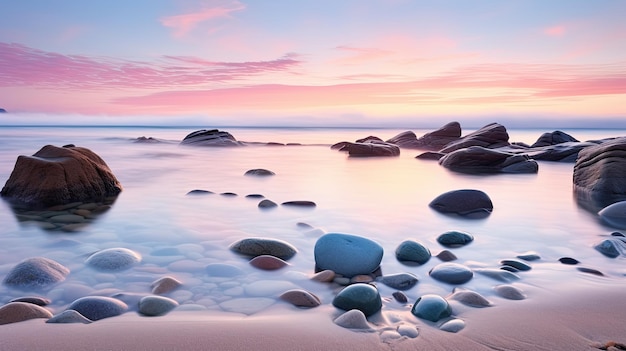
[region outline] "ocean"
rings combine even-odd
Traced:
[[[59,312],[79,296],[124,293],[149,294],[151,282],[165,276],[174,276],[184,284],[170,296],[183,306],[204,313],[221,310],[228,299],[267,298],[280,305],[279,292],[290,287],[307,289],[320,297],[323,303],[330,303],[337,288],[308,280],[316,268],[312,250],[318,237],[327,232],[357,234],[379,242],[385,250],[381,266],[383,274],[411,272],[421,281],[405,293],[411,302],[424,293],[448,295],[455,286],[431,279],[427,272],[440,261],[435,257],[422,266],[407,266],[397,261],[393,252],[407,238],[423,243],[434,255],[444,249],[435,239],[448,229],[470,232],[476,239],[466,247],[451,249],[460,263],[472,268],[498,268],[500,261],[530,251],[541,255],[530,271],[521,273],[517,286],[530,295],[551,286],[569,286],[574,294],[578,287],[591,284],[624,284],[626,269],[623,258],[610,259],[592,248],[616,229],[599,222],[597,215],[578,205],[572,191],[572,163],[540,162],[538,174],[469,175],[451,172],[433,161],[415,159],[422,151],[403,149],[399,158],[349,158],[347,154],[330,149],[330,145],[374,135],[387,140],[406,129],[290,128],[221,128],[242,141],[302,144],[283,146],[250,145],[245,147],[217,148],[182,146],[178,144],[188,133],[209,127],[70,127],[0,126],[0,180],[7,182],[18,155],[31,155],[45,145],[73,144],[88,148],[103,158],[124,188],[110,210],[79,232],[46,231],[26,222],[19,222],[7,202],[0,200],[0,279],[19,262],[30,257],[48,257],[71,269],[68,279],[42,294],[52,301],[50,307]],[[299,250],[288,266],[278,271],[264,271],[251,267],[247,260],[229,250],[231,243],[247,237],[265,237],[287,241]],[[494,205],[493,213],[484,219],[465,219],[443,215],[427,206],[438,195],[456,189],[480,189],[489,195]],[[129,270],[113,273],[95,271],[85,265],[85,258],[98,250],[121,247],[137,251],[143,259]],[[209,263],[230,263],[248,273],[240,279],[209,278],[204,269]],[[581,129],[564,131],[581,141],[626,135],[626,130]],[[316,202],[315,208],[296,208],[284,206],[262,210],[257,207],[259,199],[245,196],[258,193],[278,204],[296,199]],[[493,279],[477,275],[463,286],[495,299]],[[508,130],[511,140],[532,144],[545,130]],[[384,308],[406,312],[406,307],[392,300],[393,289],[380,285],[380,291],[387,302]],[[579,266],[601,271],[604,276],[585,273],[558,262],[564,256],[580,261]],[[0,303],[29,294],[0,284]],[[265,168],[277,174],[270,177],[243,176],[248,169]],[[215,192],[201,197],[185,195],[195,188]],[[136,137],[156,137],[161,143],[136,143]],[[412,130],[419,136],[432,130]],[[238,196],[223,196],[227,191]]]

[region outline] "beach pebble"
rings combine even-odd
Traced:
[[[377,279],[382,283],[392,288],[399,290],[407,290],[415,286],[418,282],[418,278],[414,274],[408,273],[399,273],[395,274],[385,275]]]
[[[448,262],[444,262],[437,265],[430,270],[429,274],[432,278],[446,283],[453,284],[462,284],[467,282],[472,279],[473,273],[471,269],[463,265],[455,263]]]
[[[345,277],[341,276],[336,276],[333,280],[333,282],[339,285],[346,286],[350,284],[350,278]]]
[[[526,297],[521,290],[511,285],[499,285],[495,287],[494,288],[496,293],[501,297],[512,300],[522,300],[526,298]]]
[[[448,247],[459,247],[468,244],[474,240],[473,236],[470,234],[465,232],[453,230],[454,231],[449,231],[445,232],[438,236],[437,241],[442,245]]]
[[[93,322],[81,314],[77,311],[73,310],[66,310],[62,312],[53,316],[45,322],[48,323],[77,323],[88,324]]]
[[[492,304],[483,296],[475,291],[455,289],[452,294],[447,299],[458,301],[463,304],[468,306],[475,307],[488,307]]]
[[[269,255],[261,255],[253,258],[248,262],[254,267],[264,270],[276,270],[284,267],[290,264],[277,257]]]
[[[485,268],[474,269],[475,273],[476,272],[487,277],[503,282],[510,282],[515,281],[520,279],[519,275],[516,274],[509,271],[499,269]]]
[[[127,311],[129,307],[123,302],[114,298],[102,296],[86,296],[78,299],[71,303],[67,310],[75,310],[90,320],[94,321],[119,315]]]
[[[436,257],[445,262],[452,261],[457,259],[457,257],[455,254],[448,250],[442,250],[441,252],[436,255]]]
[[[178,306],[178,302],[170,298],[165,297],[161,296],[152,295],[143,297],[139,302],[139,307],[138,312],[143,315],[148,316],[160,316],[166,314]]]
[[[315,274],[311,279],[316,281],[323,282],[331,282],[334,280],[335,276],[336,275],[334,271],[330,270],[324,270]]]
[[[273,208],[279,206],[276,203],[268,199],[264,199],[260,201],[257,206],[260,208]]]
[[[280,295],[280,299],[290,303],[295,306],[299,307],[308,308],[316,307],[321,304],[321,300],[317,296],[310,292],[305,290],[299,289],[293,289],[287,291]]]
[[[538,260],[541,258],[539,254],[535,252],[531,251],[525,253],[523,253],[516,256],[516,258],[518,258],[527,261],[533,261]]]
[[[296,207],[300,207],[309,208],[316,207],[316,203],[312,201],[302,200],[295,200],[293,201],[287,201],[282,203],[283,206]]]
[[[419,334],[419,330],[416,325],[402,324],[398,326],[397,326],[396,330],[401,336],[405,336],[409,338],[414,338],[418,337]]]
[[[176,289],[182,285],[182,282],[175,278],[170,276],[166,276],[154,281],[151,285],[152,293],[157,295],[164,294],[168,293]]]
[[[397,261],[404,262],[413,262],[421,265],[425,263],[430,259],[431,255],[430,250],[420,243],[416,241],[412,240],[406,240],[401,243],[396,249],[395,253]]]
[[[351,277],[360,274],[369,274],[378,268],[383,256],[383,249],[381,245],[374,241],[361,236],[348,234],[332,233],[328,233],[319,238],[316,243],[314,249],[314,256],[317,268],[323,270],[328,269],[347,277]]]
[[[569,257],[560,257],[558,261],[563,264],[570,265],[575,265],[581,262],[573,258]]]
[[[276,300],[272,298],[260,297],[255,297],[251,298],[237,298],[228,300],[223,302],[218,305],[223,310],[228,312],[243,313],[241,314],[251,315],[255,313],[259,312],[269,307],[274,304]]]
[[[210,276],[217,277],[233,277],[246,274],[241,268],[236,266],[228,264],[216,263],[206,265],[205,269],[206,273]]]
[[[392,293],[392,295],[397,302],[402,303],[407,303],[408,301],[408,297],[404,293],[400,291],[395,291],[397,292]]]
[[[238,195],[236,193],[232,192],[224,192],[219,194],[222,196],[227,197],[237,197]]]
[[[453,319],[444,323],[440,326],[440,330],[449,332],[453,333],[457,333],[465,327],[465,323],[463,320],[459,319]]]
[[[247,171],[246,171],[244,175],[249,176],[270,176],[275,175],[275,173],[269,170],[265,169],[251,169]]]
[[[134,251],[124,248],[109,248],[97,252],[88,257],[85,262],[88,265],[98,270],[111,271],[119,271],[128,269],[137,263],[141,261],[141,255]]]
[[[350,285],[341,290],[335,297],[332,302],[333,306],[348,311],[353,309],[357,309],[363,312],[365,316],[369,316],[379,311],[382,307],[382,303],[380,295],[377,289],[371,285],[363,283],[358,283],[356,284]]]
[[[230,249],[233,251],[243,255],[254,257],[262,255],[271,255],[280,258],[284,260],[288,260],[294,256],[297,252],[297,248],[286,242],[281,240],[265,238],[245,238],[230,245]]]
[[[44,306],[49,305],[51,301],[49,301],[51,300],[46,298],[37,296],[23,296],[25,297],[21,297],[10,300],[9,302],[22,302],[34,304],[40,306]]]
[[[195,189],[190,191],[185,195],[205,195],[214,194],[214,192],[206,190],[200,189]]]
[[[612,204],[604,208],[598,212],[600,219],[611,226],[618,228],[626,228],[626,201],[620,201]]]
[[[606,256],[610,258],[615,258],[621,255],[626,257],[626,242],[618,237],[613,237],[604,240],[598,244],[594,245],[594,249]]]
[[[45,289],[59,282],[64,281],[70,270],[56,261],[42,257],[34,257],[22,261],[12,268],[3,281],[4,284],[15,288],[29,290],[40,290]]]
[[[352,309],[342,314],[335,319],[334,323],[344,328],[352,329],[367,330],[372,330],[372,328],[369,324],[365,315],[363,312],[357,309]]]
[[[501,260],[500,263],[501,264],[505,266],[509,266],[514,268],[520,271],[527,271],[531,269],[531,266],[521,261],[513,259],[504,259],[506,260]]]
[[[436,322],[451,315],[452,311],[450,306],[444,298],[438,295],[431,294],[427,294],[418,298],[411,309],[411,313],[417,317],[431,321]]]
[[[0,307],[0,325],[14,323],[36,318],[48,318],[52,317],[52,313],[43,307],[34,304],[23,302],[11,302]]]
[[[483,215],[487,215],[491,213],[493,209],[493,203],[487,194],[479,190],[467,189],[460,190],[454,190],[440,195],[430,202],[429,206],[439,212],[457,214],[463,216],[473,216],[477,214]]]
[[[605,275],[601,272],[595,269],[583,267],[577,267],[577,270],[581,272],[595,275],[599,276],[603,276]]]

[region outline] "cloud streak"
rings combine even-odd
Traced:
[[[160,20],[161,24],[173,30],[173,36],[177,38],[181,38],[186,36],[202,22],[210,21],[214,19],[230,17],[230,14],[234,12],[244,10],[245,6],[237,1],[235,1],[227,5],[202,9],[203,10],[184,14],[165,17]]]

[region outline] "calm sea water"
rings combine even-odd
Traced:
[[[241,284],[275,280],[314,290],[327,304],[332,298],[332,290],[310,285],[306,280],[314,270],[313,247],[322,231],[358,234],[378,241],[384,248],[383,273],[412,272],[422,281],[407,293],[411,299],[430,292],[446,295],[453,287],[428,278],[428,270],[440,261],[436,257],[420,268],[404,266],[395,260],[394,251],[403,240],[412,239],[422,242],[435,254],[444,249],[436,241],[437,236],[447,230],[461,230],[474,234],[475,242],[454,251],[460,262],[471,267],[497,267],[500,260],[528,251],[535,251],[542,257],[520,283],[529,286],[571,285],[573,291],[584,284],[626,284],[624,259],[609,259],[592,248],[615,229],[598,222],[596,215],[578,206],[572,194],[572,164],[541,162],[538,175],[472,175],[453,173],[434,162],[414,159],[421,151],[403,150],[399,158],[348,158],[346,154],[329,149],[331,144],[374,135],[387,139],[405,130],[238,128],[225,128],[240,141],[300,143],[305,145],[280,147],[254,146],[235,148],[180,147],[177,143],[196,128],[106,127],[1,127],[0,132],[0,180],[6,183],[18,155],[31,155],[47,144],[62,145],[71,143],[91,149],[103,158],[124,187],[113,208],[79,233],[52,233],[17,222],[11,209],[4,201],[0,202],[0,277],[4,277],[16,263],[28,257],[45,256],[66,265],[73,271],[66,281],[47,293],[57,309],[83,294],[121,291],[147,293],[151,282],[165,275],[176,276],[187,286],[172,296],[181,303],[218,309],[220,302],[232,297],[261,296],[263,292],[235,289],[238,283],[209,281],[202,268],[210,263],[231,263],[250,273]],[[275,272],[256,271],[243,259],[228,250],[229,244],[246,237],[269,237],[288,241],[300,250],[288,268]],[[444,192],[466,188],[483,190],[494,202],[494,212],[484,220],[466,220],[442,215],[427,207],[430,201]],[[84,266],[85,257],[92,252],[113,247],[126,247],[143,255],[142,263],[128,271],[113,274],[95,272]],[[258,199],[245,198],[246,194],[260,194],[277,203],[292,200],[311,200],[318,205],[313,209],[279,207],[269,210],[259,210]],[[564,130],[581,141],[626,135],[626,130]],[[545,130],[509,130],[510,141],[533,143]],[[558,258],[575,257],[583,266],[603,271],[604,278],[579,272],[572,267],[560,264]],[[489,295],[494,285],[494,280],[478,276],[464,286]],[[243,176],[246,170],[263,167],[276,172],[275,176],[263,178]],[[0,303],[27,294],[0,285]],[[141,136],[152,137],[167,141],[159,144],[135,143],[133,139]],[[175,247],[180,254],[173,256],[154,255],[155,250]],[[205,196],[185,196],[192,189],[204,189],[217,193]],[[301,221],[321,230],[307,231],[298,226]],[[220,196],[224,192],[237,193],[236,197]],[[419,136],[430,130],[413,130]]]

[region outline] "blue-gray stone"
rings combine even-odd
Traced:
[[[231,244],[230,248],[231,250],[240,254],[252,257],[263,255],[271,255],[288,261],[291,258],[297,253],[297,249],[287,242],[275,239],[263,238],[246,238]]]
[[[621,201],[612,204],[604,208],[598,212],[598,214],[601,220],[610,225],[617,228],[626,228],[626,201]]]
[[[148,316],[160,316],[166,314],[178,306],[178,302],[170,298],[165,297],[161,296],[151,295],[142,298],[139,302],[139,307],[138,311],[143,315]]]
[[[621,255],[626,255],[626,242],[618,237],[613,237],[604,240],[598,244],[594,246],[595,249],[604,255],[611,258],[615,258]]]
[[[78,299],[71,303],[67,309],[76,311],[90,320],[94,321],[119,315],[127,311],[129,307],[123,302],[114,298],[101,296],[86,296]]]
[[[88,324],[93,322],[78,312],[74,310],[66,310],[56,315],[55,315],[46,321],[46,323],[77,323]]]
[[[464,216],[480,213],[487,215],[491,213],[493,209],[493,203],[487,194],[479,190],[469,189],[462,189],[444,193],[435,198],[429,205],[432,208],[442,213],[447,213],[456,214]]]
[[[111,248],[109,249],[101,250],[93,254],[86,259],[85,263],[90,266],[99,270],[108,271],[119,271],[131,268],[132,266],[141,261],[141,255],[131,250],[124,248]]]
[[[468,290],[461,290],[455,289],[452,295],[447,298],[458,301],[463,304],[468,306],[481,308],[484,307],[488,307],[492,305],[485,297],[478,293],[474,291]]]
[[[471,269],[463,265],[455,263],[448,262],[444,262],[432,268],[429,273],[432,278],[446,283],[453,284],[462,284],[467,282],[472,279],[473,273]]]
[[[515,300],[522,300],[526,298],[526,297],[521,290],[511,285],[499,285],[495,287],[494,288],[494,289],[499,296],[502,297],[506,299]]]
[[[27,290],[42,290],[62,281],[64,281],[70,270],[56,261],[42,257],[33,257],[25,260],[19,263],[8,273],[3,282],[4,284],[15,288]]]
[[[414,274],[408,273],[396,273],[398,274],[385,275],[379,278],[382,283],[392,288],[399,290],[407,290],[411,288],[417,284],[418,278]]]
[[[397,248],[395,252],[397,260],[403,262],[414,262],[421,265],[427,262],[431,257],[431,252],[425,246],[418,242],[411,240],[406,240],[401,243]]]
[[[354,309],[359,310],[365,314],[365,316],[369,316],[379,311],[382,307],[382,303],[380,295],[377,289],[371,285],[363,283],[356,283],[358,284],[349,285],[338,293],[333,300],[332,304],[336,307],[348,311]]]
[[[239,275],[243,275],[246,273],[238,267],[228,264],[214,263],[206,266],[205,271],[209,276],[220,277],[234,277]]]
[[[468,233],[460,231],[452,230],[454,231],[448,231],[441,234],[437,239],[440,244],[447,247],[454,247],[463,246],[473,241],[474,239],[472,235]]]
[[[477,269],[475,271],[480,274],[499,281],[504,282],[510,282],[515,281],[520,279],[519,275],[511,272],[499,269],[485,268]]]
[[[434,294],[426,294],[417,299],[412,308],[411,313],[417,317],[420,318],[435,322],[448,317],[452,314],[451,308],[447,301],[442,297]]]
[[[533,261],[538,260],[541,258],[540,255],[534,252],[528,252],[515,256],[518,258],[527,261]]]
[[[378,268],[383,256],[383,249],[381,245],[376,242],[361,236],[337,233],[328,233],[319,238],[316,243],[314,249],[314,254],[316,265],[320,270],[330,270],[347,277],[351,277],[360,274],[369,274]]]
[[[506,260],[502,260],[499,262],[503,265],[512,267],[520,271],[527,271],[531,269],[531,266],[521,261],[512,259],[504,259]]]

